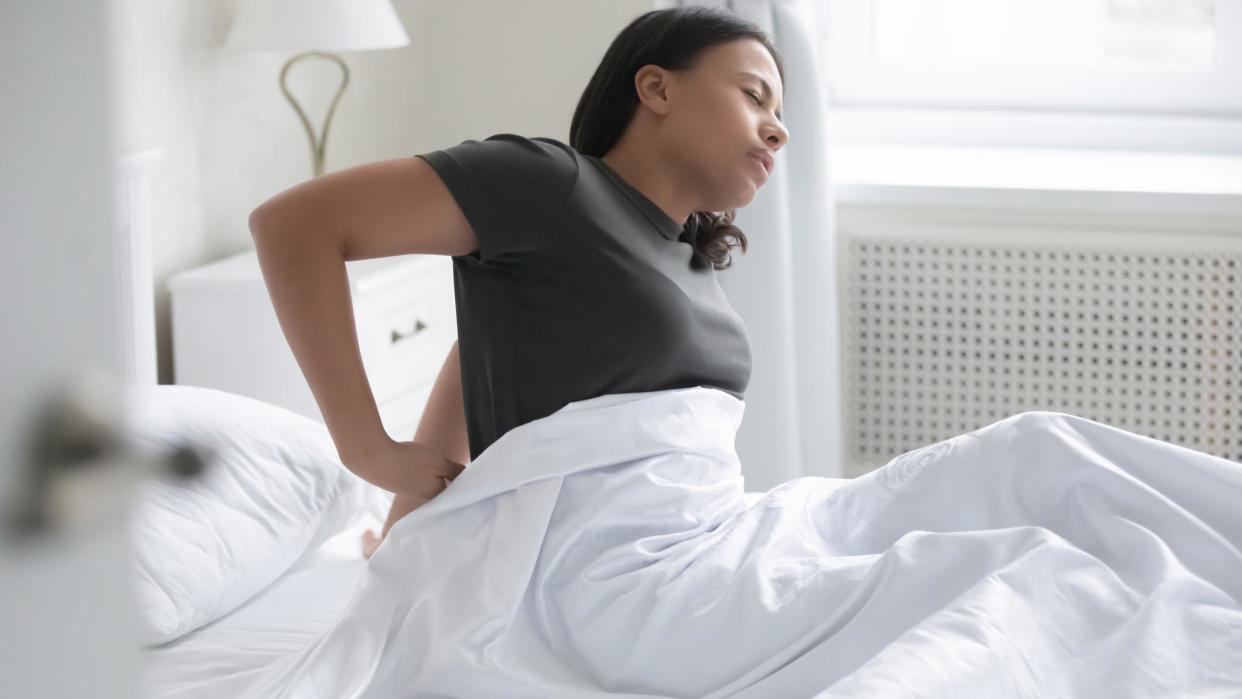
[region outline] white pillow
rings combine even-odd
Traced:
[[[147,646],[169,642],[232,611],[282,575],[305,554],[350,525],[357,518],[387,506],[376,499],[382,491],[342,466],[326,425],[279,406],[220,390],[183,385],[125,385],[125,434],[132,447],[145,454],[165,454],[187,441],[210,453],[207,469],[195,479],[179,482],[166,478],[145,483],[131,513],[130,530],[137,571],[137,600]]]

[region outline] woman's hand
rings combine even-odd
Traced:
[[[369,446],[365,453],[360,454],[347,464],[348,468],[375,485],[395,494],[421,498],[428,500],[434,497],[446,487],[442,479],[453,480],[464,470],[465,466],[445,457],[437,451],[421,443],[412,441],[398,441],[387,438]]]
[[[371,529],[364,532],[362,539],[363,554],[368,559],[382,541],[393,524],[413,510],[432,499],[446,488],[448,483],[464,470],[464,465],[448,459],[425,445],[411,441],[406,442],[390,441],[380,448],[369,453],[364,467],[372,473],[384,474],[384,481],[397,484],[392,505],[381,533],[377,535]]]

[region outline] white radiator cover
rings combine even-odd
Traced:
[[[1154,220],[1148,217],[973,213],[850,207],[839,219],[839,256],[842,285],[844,420],[848,476],[864,473],[911,449],[970,431],[1018,412],[1037,409],[1066,412],[1237,461],[1242,461],[1242,223],[1213,220]]]

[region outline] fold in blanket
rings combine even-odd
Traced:
[[[745,403],[715,388],[695,388],[594,397],[510,431],[481,454],[440,496],[398,521],[371,560],[344,614],[309,647],[246,675],[222,679],[212,693],[256,697],[741,697],[1135,697],[1219,695],[1242,687],[1242,465],[1063,413],[1027,412],[897,457],[881,468],[857,479],[799,478],[777,486],[748,506],[734,444]]]

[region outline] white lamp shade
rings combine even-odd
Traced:
[[[243,0],[224,46],[234,49],[264,51],[348,51],[393,48],[409,45],[409,38],[390,0]]]

